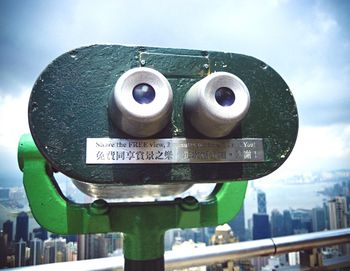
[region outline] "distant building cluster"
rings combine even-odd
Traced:
[[[177,230],[175,238],[176,249],[191,246],[192,250],[199,246],[210,245],[215,245],[238,242],[244,240],[256,240],[282,236],[345,228],[350,226],[350,182],[343,183],[341,195],[333,197],[328,201],[324,202],[322,207],[317,207],[310,209],[285,210],[281,212],[276,209],[272,210],[271,215],[267,215],[266,198],[266,194],[262,191],[257,191],[257,211],[248,221],[248,229],[245,228],[244,207],[239,213],[229,224],[212,228],[185,230]],[[181,270],[202,271],[251,271],[260,270],[265,271],[290,270],[288,267],[297,265],[306,261],[310,261],[310,256],[315,261],[322,262],[323,258],[330,258],[347,255],[350,255],[350,244],[342,245],[323,248],[320,252],[313,255],[305,254],[302,252],[295,252],[269,257],[265,257],[253,258],[248,260],[232,261],[213,265]],[[190,244],[185,240],[190,236]],[[192,232],[192,236],[188,232]],[[211,233],[211,238],[208,238]],[[169,244],[172,242],[168,240]]]
[[[77,235],[61,236],[54,234],[48,236],[48,232],[42,228],[35,228],[30,234],[28,224],[29,218],[26,212],[20,212],[16,218],[16,226],[14,231],[14,223],[9,220],[3,223],[2,231],[0,233],[0,268],[9,267],[19,267],[33,265],[45,264],[69,261],[75,261],[79,259],[89,259],[107,257],[117,253],[122,254],[122,233],[97,234],[91,235]]]
[[[165,249],[186,251],[206,246],[225,244],[249,240],[254,240],[312,232],[345,228],[350,226],[350,181],[336,186],[337,195],[333,195],[320,206],[309,209],[293,209],[280,211],[274,208],[269,215],[267,211],[267,201],[266,194],[262,191],[257,191],[257,210],[248,221],[246,228],[244,206],[235,218],[227,224],[215,227],[188,229],[173,229],[166,232],[165,237]],[[29,218],[27,212],[19,212],[14,221],[8,220],[3,223],[0,233],[0,267],[16,267],[70,261],[81,259],[91,259],[118,255],[122,255],[123,237],[121,233],[63,236],[51,234],[41,227],[35,228],[29,232]],[[205,267],[191,268],[192,271],[197,270],[215,271],[220,270],[232,270],[236,271],[245,270],[262,270],[266,271],[275,270],[279,267],[298,264],[303,260],[303,256],[297,252],[270,258],[266,257],[254,258],[249,260],[233,261]],[[0,188],[0,200],[1,204],[11,201],[17,206],[16,200],[22,201],[23,191]],[[349,244],[323,248],[321,254],[325,257],[329,258],[350,254]]]
[[[322,207],[315,207],[311,209],[298,209],[284,210],[281,212],[274,208],[269,216],[266,210],[266,196],[264,192],[260,191],[257,192],[257,199],[258,207],[257,213],[254,213],[252,218],[248,220],[248,229],[247,238],[254,240],[297,234],[345,228],[350,226],[350,182],[346,183],[343,183],[341,195],[336,196],[327,201],[324,201]]]

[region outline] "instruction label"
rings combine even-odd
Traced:
[[[139,164],[190,163],[218,163],[241,162],[264,162],[263,138],[221,139],[212,140],[200,139],[177,138],[155,139],[129,139],[107,138],[86,138],[86,164]]]

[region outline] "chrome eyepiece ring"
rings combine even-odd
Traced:
[[[217,138],[228,135],[234,128],[245,116],[249,110],[250,102],[250,97],[248,89],[242,80],[233,74],[226,72],[215,72],[201,80],[192,86],[185,96],[184,109],[186,117],[190,122],[199,132],[208,137]]]
[[[144,67],[139,67],[130,70],[121,75],[116,84],[111,97],[109,107],[109,115],[115,125],[123,131],[128,134],[135,137],[147,137],[155,134],[159,132],[170,122],[172,110],[172,105],[173,95],[171,87],[167,79],[159,72],[153,69]]]

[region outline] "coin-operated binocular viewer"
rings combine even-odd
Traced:
[[[23,136],[19,144],[19,164],[24,176],[24,184],[32,212],[37,222],[52,232],[63,234],[75,234],[117,232],[124,232],[125,270],[164,270],[164,232],[169,229],[214,226],[228,222],[240,211],[245,195],[247,181],[265,176],[277,169],[289,156],[295,143],[298,129],[298,117],[296,105],[290,90],[281,77],[271,68],[260,60],[248,56],[230,53],[144,47],[130,47],[114,45],[98,45],[76,49],[58,57],[44,70],[35,83],[30,97],[28,114],[31,134]],[[217,182],[213,192],[203,201],[191,196],[169,200],[138,202],[127,201],[120,203],[110,202],[109,198],[121,198],[149,196],[157,197],[175,195],[187,190],[194,183]],[[97,198],[92,204],[77,204],[66,199],[57,186],[53,173],[59,171],[71,178],[80,190]]]

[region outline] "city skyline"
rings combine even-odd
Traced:
[[[322,199],[325,198],[321,191],[330,189],[334,185],[350,178],[350,170],[334,171],[321,172],[311,175],[303,175],[295,176],[289,179],[281,180],[273,186],[268,185],[264,185],[264,182],[257,184],[249,182],[245,198],[245,211],[249,217],[254,213],[257,208],[257,192],[261,191],[267,195],[268,199],[265,203],[266,212],[269,213],[274,209],[281,211],[285,209],[294,209],[303,208],[306,206],[315,206],[321,207],[323,203]],[[23,187],[3,188],[0,185],[0,194],[4,191],[19,202],[21,207],[25,206],[25,209],[21,208],[17,208],[13,201],[9,209],[3,209],[7,206],[1,205],[1,194],[0,196],[0,220],[7,220],[1,217],[4,212],[8,212],[8,218],[14,218],[20,211],[27,211],[31,215],[25,193]],[[79,203],[83,203],[92,202],[94,199],[84,194],[77,189],[71,181],[64,178],[59,184],[65,196]],[[197,184],[187,191],[185,191],[183,196],[193,195],[198,197],[198,199],[204,199],[211,191],[215,185],[208,186],[204,184],[199,185]],[[279,196],[283,191],[283,189],[287,189],[289,197],[281,201]],[[299,185],[303,185],[301,190]],[[294,200],[296,196],[299,200]]]
[[[249,219],[251,223],[244,225],[245,208],[226,226],[182,230],[178,229],[172,229],[166,233],[165,242],[165,247],[168,251],[176,244],[180,244],[185,241],[190,241],[194,244],[212,245],[225,243],[224,240],[232,240],[226,242],[233,242],[264,239],[274,237],[319,231],[341,229],[349,226],[350,220],[349,210],[350,206],[350,180],[335,184],[327,190],[329,194],[327,202],[323,202],[323,207],[311,206],[307,209],[284,210],[280,212],[275,209],[268,213],[265,205],[269,198],[262,190],[255,191],[257,204],[255,212]],[[9,253],[14,253],[14,258],[10,258],[10,264],[18,266],[61,262],[82,259],[91,259],[116,255],[121,255],[122,243],[122,234],[116,233],[70,236],[62,236],[55,234],[48,234],[46,230],[40,227],[30,231],[28,227],[28,215],[22,212],[17,215],[15,227],[12,221],[3,222],[0,244],[14,244],[6,249]],[[337,247],[336,253],[349,254],[349,245],[342,245]],[[338,195],[332,195],[332,188]],[[229,234],[230,229],[234,232]],[[221,236],[226,236],[223,240]]]

